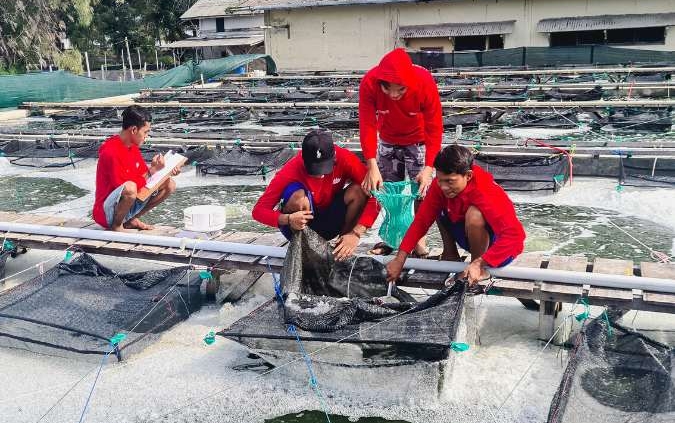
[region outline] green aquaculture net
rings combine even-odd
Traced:
[[[266,59],[268,73],[276,72],[276,64],[270,56],[259,54],[249,54],[245,55],[236,55],[218,59],[187,63],[172,69],[133,81],[113,81],[93,79],[75,75],[63,71],[35,73],[22,75],[0,76],[0,108],[15,107],[25,102],[51,102],[74,101],[115,96],[136,93],[143,89],[152,89],[184,86],[196,81],[200,81],[203,75],[204,81],[222,76],[241,66],[258,59]]]
[[[389,245],[397,249],[414,218],[414,202],[418,197],[418,186],[416,182],[409,181],[391,182],[384,182],[381,190],[371,192],[385,212],[385,217],[379,231],[379,236]]]

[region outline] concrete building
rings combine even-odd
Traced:
[[[193,22],[195,30],[192,37],[168,44],[163,47],[175,49],[197,49],[199,57],[203,59],[218,58],[236,54],[254,53],[263,52],[264,34],[263,30],[264,20],[264,14],[262,10],[243,9],[239,7],[246,0],[199,0],[181,16],[181,20]]]
[[[240,7],[265,12],[265,49],[276,61],[280,70],[332,70],[367,69],[373,66],[384,53],[399,45],[414,50],[440,51],[444,52],[527,47],[599,45],[675,51],[675,0],[568,0],[562,1],[540,0],[428,0],[423,2],[411,0],[249,0],[241,2]]]

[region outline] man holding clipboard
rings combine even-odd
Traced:
[[[176,185],[171,176],[179,175],[181,166],[187,161],[185,157],[169,152],[164,156],[159,154],[154,156],[149,167],[144,161],[139,148],[144,142],[150,130],[151,116],[147,110],[137,105],[126,107],[122,114],[122,131],[117,135],[109,137],[99,148],[99,157],[97,165],[95,201],[92,214],[95,221],[104,228],[116,231],[127,229],[149,230],[154,228],[142,222],[140,217],[162,202],[176,190]]]

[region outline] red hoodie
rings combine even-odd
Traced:
[[[431,73],[424,68],[414,65],[404,49],[398,48],[383,57],[379,65],[370,70],[361,81],[359,93],[359,115],[360,137],[363,154],[366,160],[376,158],[377,149],[378,131],[382,140],[395,145],[408,145],[424,143],[426,148],[425,165],[432,166],[435,158],[440,149],[443,129],[442,111],[438,89]],[[382,92],[380,85],[381,80],[405,86],[409,88],[400,100],[392,100]]]
[[[517,218],[513,204],[505,192],[494,180],[492,175],[477,165],[472,165],[473,176],[463,191],[454,198],[446,198],[435,178],[400,246],[400,250],[410,253],[421,237],[425,235],[432,224],[444,209],[451,222],[456,223],[464,220],[465,214],[468,208],[473,205],[480,210],[484,218],[495,234],[496,239],[481,258],[491,267],[500,266],[507,258],[514,258],[520,254],[524,248],[525,232],[521,223]]]
[[[301,152],[287,163],[279,170],[253,208],[252,217],[259,222],[272,227],[278,227],[278,219],[281,213],[277,208],[284,190],[290,183],[298,182],[311,192],[314,202],[314,207],[321,210],[327,208],[331,203],[336,194],[342,190],[346,184],[351,182],[361,184],[367,172],[366,168],[355,154],[345,149],[335,146],[336,161],[332,173],[325,175],[321,178],[312,177],[306,171]],[[371,196],[358,222],[367,228],[371,227],[378,215],[379,211],[375,198]]]
[[[95,221],[104,228],[108,228],[103,204],[110,193],[127,181],[135,182],[139,190],[146,185],[145,175],[149,171],[137,145],[125,146],[119,134],[108,138],[99,149],[99,156],[97,164],[95,200],[92,214]]]

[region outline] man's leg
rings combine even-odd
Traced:
[[[123,225],[127,228],[133,228],[143,230],[149,230],[153,229],[153,225],[148,225],[141,221],[139,218],[154,208],[176,191],[176,186],[175,182],[172,178],[168,178],[160,187],[156,192],[156,195],[152,196],[141,210],[125,223],[127,224]]]
[[[340,234],[345,234],[351,231],[356,226],[369,198],[359,184],[351,184],[346,189],[344,193],[344,201],[346,209],[344,223]]]
[[[471,261],[481,256],[488,250],[490,243],[490,234],[488,230],[488,226],[480,210],[474,206],[469,206],[465,215],[465,229],[471,255]]]
[[[411,181],[414,181],[417,176],[422,170],[424,168],[425,160],[425,145],[417,145],[405,146],[405,166],[409,177]],[[414,251],[418,256],[423,256],[428,254],[428,250],[426,244],[426,234],[418,241]],[[416,214],[422,200],[416,200],[414,204],[414,209]]]
[[[443,217],[439,217],[436,222],[443,242],[443,252],[440,258],[443,261],[460,261],[461,257],[460,257],[455,238],[452,233],[448,227],[449,222],[447,218]]]
[[[109,226],[112,231],[124,231],[123,225],[129,212],[136,201],[137,191],[137,184],[131,181],[128,181],[123,184],[124,187],[114,210],[113,219]]]
[[[296,189],[284,204],[282,209],[282,213],[289,214],[299,211],[310,211],[311,209],[310,201],[304,189]]]

